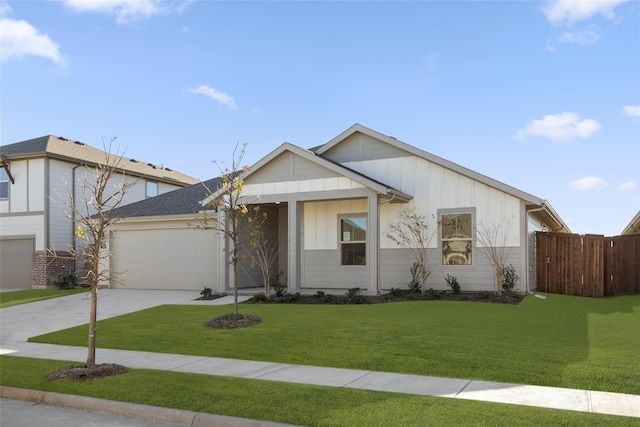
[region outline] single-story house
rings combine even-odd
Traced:
[[[82,142],[51,135],[0,146],[0,288],[34,288],[51,286],[58,277],[71,274],[75,270],[73,258],[63,259],[51,256],[53,252],[64,253],[73,250],[75,223],[65,213],[71,203],[71,193],[80,213],[84,205],[82,179],[89,174],[92,167],[104,162],[106,153]],[[196,183],[196,179],[165,167],[123,157],[120,171],[136,184],[126,193],[124,203],[130,203],[150,198],[168,191]],[[123,179],[119,173],[117,179]]]
[[[448,274],[457,277],[463,291],[493,290],[494,273],[489,261],[480,251],[476,231],[482,227],[501,231],[508,250],[506,265],[512,264],[520,278],[515,290],[524,292],[535,289],[535,231],[569,232],[568,228],[547,201],[363,126],[356,124],[325,144],[307,150],[286,142],[252,166],[243,176],[243,199],[247,204],[258,205],[269,217],[271,230],[278,240],[278,268],[290,292],[311,293],[322,291],[336,294],[357,287],[369,295],[394,288],[406,288],[411,279],[410,270],[413,260],[406,249],[397,246],[386,236],[390,226],[405,208],[423,216],[433,234],[428,251],[428,288],[447,289],[445,278]],[[107,286],[155,289],[202,289],[208,287],[217,292],[230,292],[233,284],[225,250],[229,244],[220,233],[195,227],[198,216],[220,214],[204,208],[216,197],[217,182],[213,180],[120,208],[117,215],[126,218],[111,229],[110,247],[113,272],[126,271],[124,275],[113,275]],[[261,284],[258,274],[245,259],[241,264],[238,288],[255,288]]]

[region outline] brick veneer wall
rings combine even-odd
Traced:
[[[75,258],[66,254],[59,254],[55,256],[50,254],[39,254],[35,253],[32,258],[32,287],[54,287],[54,281],[60,276],[65,276],[73,273],[75,268]]]

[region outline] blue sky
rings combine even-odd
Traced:
[[[219,175],[213,161],[229,161],[236,142],[248,142],[246,162],[252,164],[285,141],[307,148],[326,143],[356,122],[549,201],[573,232],[618,235],[640,208],[640,1],[555,1],[273,2],[163,1],[144,0],[70,1],[5,1],[0,4],[1,69],[0,84],[0,133],[2,145],[49,134],[79,140],[98,147],[115,136],[125,156],[163,165],[203,180]]]

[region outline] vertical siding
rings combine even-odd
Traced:
[[[425,160],[417,157],[409,158],[369,161],[349,162],[347,166],[364,173],[372,173],[372,178],[385,182],[382,177],[393,177],[398,189],[414,196],[413,200],[403,205],[394,205],[386,204],[381,207],[381,248],[392,248],[396,246],[386,238],[386,232],[390,223],[395,222],[398,215],[404,208],[414,209],[420,214],[424,215],[434,231],[437,226],[436,220],[438,209],[469,208],[476,207],[476,225],[484,224],[488,227],[497,225],[506,219],[511,219],[511,228],[507,242],[511,246],[520,246],[520,199]],[[432,242],[433,248],[438,243]],[[386,173],[388,169],[394,173]]]
[[[45,191],[45,159],[35,159],[29,160],[28,175],[29,184],[28,195],[28,205],[29,211],[34,212],[45,210],[45,200],[46,196]]]
[[[69,250],[72,243],[72,221],[65,216],[65,211],[71,213],[68,207],[69,201],[69,195],[72,188],[72,174],[73,164],[54,160],[49,160],[49,189],[48,193],[51,200],[49,203],[48,222],[49,230],[49,247],[58,251],[64,251]],[[80,192],[76,191],[76,199],[80,196]]]
[[[301,288],[306,289],[348,289],[353,287],[368,288],[368,273],[367,266],[344,266],[340,265],[338,238],[338,219],[339,215],[352,213],[363,214],[367,213],[367,199],[349,199],[334,201],[310,202],[304,203],[303,214],[303,234],[304,238],[301,264],[303,269]],[[373,225],[367,224],[369,233],[375,232]],[[368,259],[368,263],[374,261]]]
[[[17,161],[11,163],[11,172],[15,180],[15,184],[10,184],[10,207],[12,213],[28,212],[29,208],[28,204],[29,190],[28,161]],[[34,187],[37,185],[43,186],[42,182],[38,183],[34,183]]]

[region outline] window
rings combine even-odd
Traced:
[[[346,217],[340,219],[340,233],[341,265],[366,265],[366,217]]]
[[[0,167],[0,199],[7,199],[9,196],[9,178],[7,173],[4,167]]]
[[[451,213],[441,213],[441,220],[442,263],[444,265],[472,265],[473,231],[473,214],[470,212],[453,212]]]
[[[146,181],[146,197],[149,198],[154,197],[158,195],[158,183],[153,181]]]

